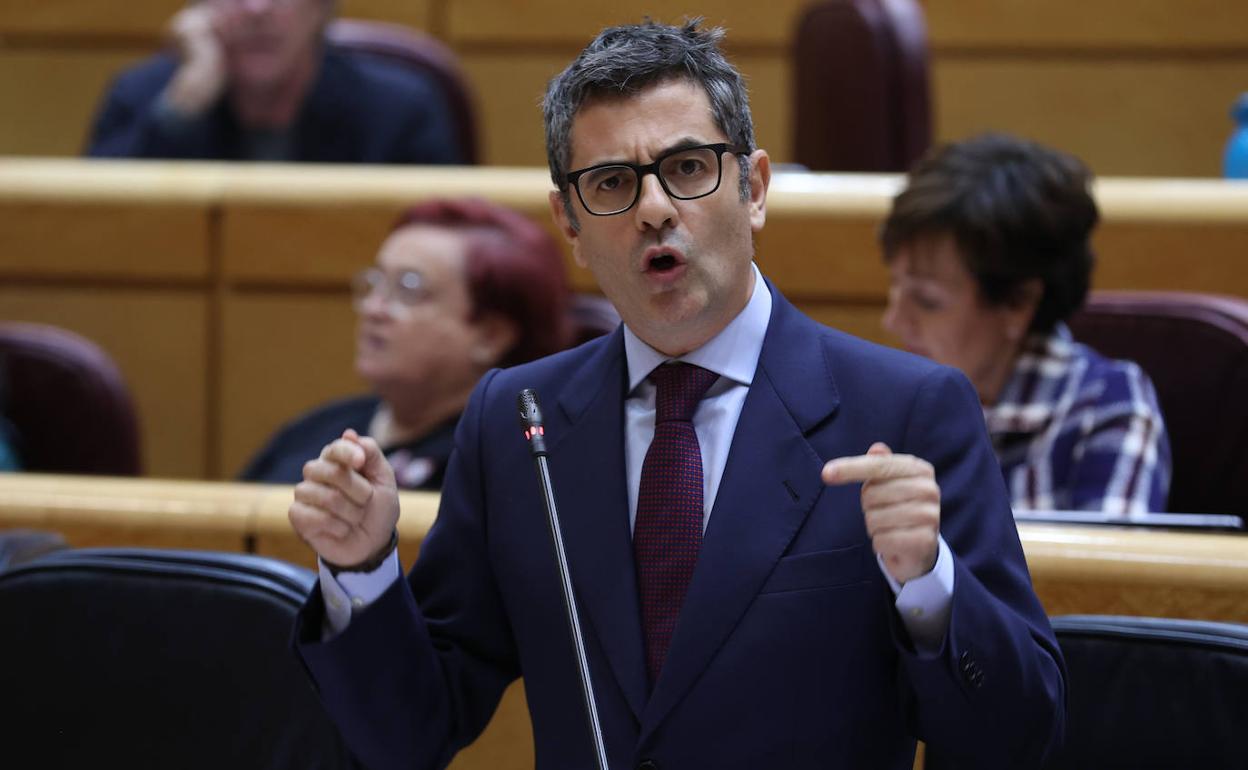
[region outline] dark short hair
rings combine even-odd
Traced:
[[[685,79],[705,89],[716,125],[731,143],[754,150],[754,131],[746,87],[741,75],[718,48],[725,31],[718,27],[700,29],[701,18],[693,18],[679,26],[665,25],[647,19],[644,23],[604,28],[559,75],[550,81],[543,102],[546,148],[552,181],[563,194],[565,205],[569,203],[567,180],[571,155],[571,127],[576,114],[585,103],[597,98],[630,96],[663,81]],[[741,172],[740,192],[743,199],[749,198],[749,159],[738,155]]]
[[[1045,334],[1076,311],[1086,299],[1094,263],[1090,237],[1100,215],[1090,191],[1091,174],[1085,165],[1073,156],[1026,140],[1002,134],[984,134],[930,150],[909,173],[906,188],[894,198],[892,208],[879,233],[885,260],[891,261],[899,247],[920,239],[951,235],[965,264],[975,278],[985,301],[996,306],[1016,301],[1024,282],[1040,279],[1044,289],[1029,330]]]
[[[518,340],[499,362],[502,366],[510,366],[563,350],[570,341],[571,331],[568,319],[568,287],[562,253],[549,233],[530,219],[508,208],[482,198],[429,200],[408,208],[396,220],[393,230],[415,225],[437,226],[461,233],[467,240],[466,279],[475,317],[488,312],[498,313],[512,320],[518,327]]]

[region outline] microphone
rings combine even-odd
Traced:
[[[576,603],[558,518],[557,508],[550,479],[543,421],[537,395],[534,390],[526,388],[517,395],[520,424],[532,453],[548,517],[548,523],[559,573],[565,609],[576,656],[585,709],[596,756],[598,770],[608,770],[605,747]]]
[[[519,418],[526,438],[530,443],[530,448],[534,457],[545,457],[547,453],[544,438],[544,429],[543,420],[536,392],[526,388],[519,393],[518,398]]]

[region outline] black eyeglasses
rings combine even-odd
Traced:
[[[748,154],[749,150],[739,145],[724,143],[715,143],[672,150],[649,164],[611,163],[594,166],[567,173],[566,182],[575,188],[582,204],[589,213],[598,216],[615,215],[629,210],[639,199],[642,179],[648,174],[655,174],[661,186],[670,197],[682,200],[690,200],[710,195],[718,189],[722,174],[722,155],[726,152],[737,154]]]

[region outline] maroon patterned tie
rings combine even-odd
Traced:
[[[704,513],[703,476],[700,450],[692,419],[699,401],[719,375],[691,364],[674,363],[658,366],[648,377],[657,386],[655,434],[642,466],[633,541],[638,576],[647,667],[651,686],[656,680],[665,659],[701,545]]]

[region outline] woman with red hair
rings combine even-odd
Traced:
[[[395,470],[400,488],[439,489],[451,449],[455,424],[476,382],[491,367],[512,365],[558,351],[570,342],[565,271],[561,254],[553,239],[536,223],[509,209],[481,199],[427,201],[403,212],[372,265],[353,280],[354,306],[358,317],[355,369],[372,386],[373,394],[337,401],[316,409],[282,428],[241,474],[243,480],[297,483],[302,479],[302,465],[349,428],[378,440]]]

